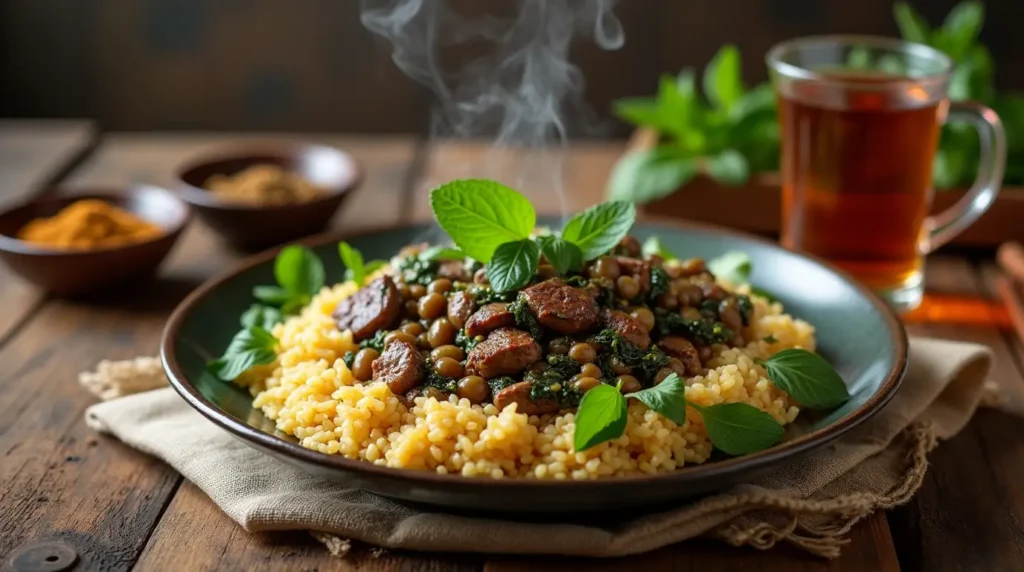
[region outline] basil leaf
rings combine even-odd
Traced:
[[[686,418],[686,411],[685,386],[682,379],[676,374],[672,373],[657,385],[626,395],[627,398],[635,398],[647,405],[649,409],[655,411],[680,426],[684,425]]]
[[[345,276],[347,280],[352,280],[361,286],[365,280],[366,272],[362,254],[356,249],[352,247],[346,242],[343,241],[338,243],[339,253],[342,261],[346,268]]]
[[[716,155],[708,158],[706,165],[706,172],[709,177],[724,185],[738,185],[747,181],[749,177],[749,165],[745,157],[739,152],[733,149],[727,149]]]
[[[579,452],[604,442],[618,438],[624,433],[627,421],[627,402],[618,389],[610,385],[602,384],[591,389],[585,393],[576,411],[573,444],[575,451]]]
[[[746,403],[723,403],[711,406],[699,406],[691,404],[702,416],[708,436],[714,447],[730,455],[736,456],[748,454],[768,448],[780,442],[784,432],[783,427],[769,414]]]
[[[735,45],[728,44],[721,48],[705,68],[703,79],[703,87],[705,95],[710,103],[716,108],[728,112],[736,101],[743,95],[744,89],[742,83],[739,52]]]
[[[930,32],[929,26],[923,19],[914,9],[914,8],[905,2],[898,2],[893,7],[894,15],[897,25],[903,38],[909,41],[919,43],[928,43]]]
[[[578,246],[563,239],[552,235],[539,237],[536,241],[542,253],[559,274],[564,275],[571,271],[578,271],[582,266],[582,252]]]
[[[322,263],[317,255],[310,250],[301,246],[293,245],[284,248],[276,258],[274,271],[278,284],[291,294],[306,294],[311,296],[317,293],[324,285],[325,275]]]
[[[279,306],[287,302],[293,296],[288,291],[278,286],[257,286],[253,288],[252,294],[255,298],[265,304]]]
[[[434,246],[429,248],[420,254],[421,259],[429,261],[449,261],[456,260],[460,261],[466,259],[466,254],[462,251],[456,248],[438,246]]]
[[[752,261],[749,255],[744,252],[738,251],[731,251],[709,261],[707,264],[708,269],[718,278],[723,278],[735,284],[742,284],[747,282],[752,269]]]
[[[536,272],[540,253],[540,249],[536,243],[528,239],[505,243],[498,246],[486,267],[486,275],[493,291],[501,293],[521,288],[527,285]]]
[[[665,260],[673,260],[677,258],[674,254],[667,249],[662,243],[659,237],[656,236],[652,236],[643,243],[642,250],[642,254],[647,257],[654,255],[659,255]]]
[[[251,326],[238,332],[231,341],[225,353],[225,357],[252,349],[268,349],[272,350],[277,345],[278,341],[270,332],[259,326]]]
[[[389,261],[377,259],[366,263],[365,267],[365,271],[367,276],[371,275],[389,264]]]
[[[623,201],[612,201],[596,205],[578,214],[568,221],[561,233],[562,238],[578,246],[582,251],[584,260],[594,259],[615,247],[631,228],[636,218],[636,211],[633,204]]]
[[[787,393],[802,405],[812,409],[830,409],[840,405],[849,399],[850,395],[843,380],[827,360],[815,353],[801,349],[786,349],[775,354],[766,360],[757,361],[766,368],[769,379],[778,387]]]
[[[255,326],[262,328],[269,331],[274,325],[282,321],[282,314],[279,309],[269,306],[258,304],[252,304],[250,308],[243,313],[240,320],[243,327],[248,328]]]
[[[270,363],[276,358],[276,354],[272,350],[260,349],[252,349],[225,357],[215,362],[216,366],[215,375],[221,379],[226,381],[230,381],[235,379],[245,371],[255,366]]]
[[[617,161],[608,180],[607,193],[610,199],[628,201],[642,204],[666,197],[682,187],[696,176],[698,168],[695,158],[680,156],[680,151],[672,147],[662,145],[649,150],[636,151],[626,154]]]
[[[528,238],[536,222],[536,214],[530,202],[519,193],[494,181],[475,179],[451,181],[430,191],[430,203],[435,218],[440,226],[466,255],[480,262],[488,263],[498,246],[505,243]]]

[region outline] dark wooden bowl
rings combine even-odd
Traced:
[[[231,246],[241,251],[253,251],[278,245],[321,232],[325,229],[344,201],[362,180],[362,172],[357,162],[349,154],[327,146],[303,144],[278,144],[224,150],[186,162],[177,172],[182,198],[193,206],[201,218]],[[250,205],[223,201],[205,189],[206,182],[214,175],[232,175],[256,165],[275,165],[298,174],[327,192],[324,196],[308,202],[270,206]]]
[[[78,189],[74,193],[16,204],[0,211],[0,257],[16,274],[52,294],[67,296],[87,295],[136,284],[152,276],[173,247],[190,219],[190,208],[170,191],[153,186],[135,186],[125,189]],[[33,244],[15,238],[19,230],[33,219],[52,216],[68,205],[80,199],[99,199],[115,205],[164,229],[164,233],[153,239],[135,244],[92,250],[56,250]]]

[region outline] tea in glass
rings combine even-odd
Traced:
[[[947,57],[930,47],[881,38],[838,36],[796,40],[774,47],[767,57],[778,99],[781,134],[782,214],[781,241],[785,247],[819,256],[843,268],[883,296],[899,311],[914,308],[921,299],[924,255],[970,225],[991,202],[1001,180],[1004,155],[1003,131],[994,113],[976,104],[948,101],[947,89],[951,64]],[[976,124],[983,141],[978,181],[962,202],[938,217],[927,217],[932,199],[932,166],[942,125],[952,117]],[[847,65],[851,60],[880,62],[874,67]]]

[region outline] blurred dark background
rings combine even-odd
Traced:
[[[362,28],[357,0],[0,0],[0,117],[91,117],[105,130],[197,130],[347,132],[366,133],[425,132],[432,94],[407,78],[390,62],[390,45]],[[587,102],[607,123],[606,135],[624,135],[628,128],[609,119],[609,102],[621,96],[652,93],[660,73],[688,66],[702,67],[723,43],[735,43],[741,50],[747,84],[765,79],[762,55],[774,42],[801,35],[835,33],[898,35],[890,0],[621,0],[614,9],[626,32],[626,45],[618,51],[604,52],[587,39],[575,43],[572,56],[585,76]],[[1024,43],[1017,36],[1024,17],[1024,0],[988,0],[982,40],[994,53],[998,88],[1024,88]],[[920,0],[911,3],[932,23],[940,22],[955,0]],[[515,0],[485,0],[499,12]]]

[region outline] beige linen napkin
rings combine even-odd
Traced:
[[[993,360],[988,347],[930,339],[912,339],[910,346],[910,366],[901,390],[880,414],[838,441],[791,462],[749,484],[658,514],[645,515],[611,528],[574,524],[535,524],[443,514],[410,507],[310,475],[251,449],[198,414],[169,388],[148,391],[94,405],[86,413],[88,423],[93,429],[114,435],[132,447],[161,458],[203,489],[217,505],[248,531],[310,530],[334,551],[348,547],[347,539],[356,539],[382,547],[432,551],[555,554],[608,557],[648,551],[700,535],[711,535],[733,544],[769,548],[782,539],[814,554],[836,558],[851,526],[873,512],[905,502],[920,486],[927,467],[926,454],[940,440],[960,432],[988,391],[990,399],[998,394],[985,384]],[[83,374],[82,385],[105,387],[108,393],[122,381],[140,388],[139,377],[152,386],[164,382],[152,373],[153,362],[143,359],[133,362],[103,363],[97,373]],[[1002,404],[1018,405],[1019,388],[1006,388]]]

